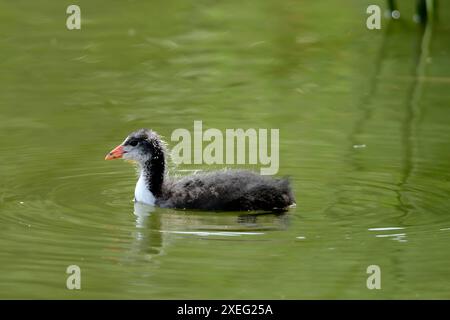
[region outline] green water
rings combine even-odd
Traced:
[[[439,16],[426,30],[412,22],[412,3],[402,2],[402,22],[382,21],[382,29],[371,31],[365,27],[366,7],[374,2],[384,6],[384,1],[162,1],[77,1],[82,15],[82,30],[68,31],[65,26],[67,1],[1,1],[0,11],[0,298],[139,298],[252,298],[256,299],[343,298],[450,298],[450,143],[450,3],[440,1]],[[133,167],[121,161],[103,161],[104,155],[131,131],[141,127],[150,127],[168,138],[176,127],[192,130],[194,120],[202,120],[205,128],[275,128],[280,130],[280,175],[291,176],[298,206],[285,215],[250,216],[233,213],[208,213],[134,207],[132,199],[136,179]],[[66,289],[66,267],[77,264],[81,269],[81,290]],[[368,265],[381,267],[381,290],[369,290],[366,286]],[[205,165],[181,165],[171,173],[212,169]]]

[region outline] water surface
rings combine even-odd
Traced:
[[[385,1],[333,1],[323,2],[280,1],[166,1],[158,4],[145,1],[98,1],[77,1],[82,10],[82,30],[69,32],[65,27],[65,6],[54,1],[0,1],[0,298],[136,298],[140,299],[187,298],[299,299],[304,298],[450,298],[450,200],[450,126],[450,15],[449,4],[441,1],[439,16],[431,27],[423,28],[412,22],[413,4],[403,4],[402,21],[390,23],[385,19],[379,32],[365,29],[366,5]],[[136,178],[133,167],[120,161],[104,162],[104,155],[131,131],[148,126],[168,138],[175,128],[192,129],[194,120],[202,120],[205,128],[276,128],[280,130],[280,175],[291,176],[298,206],[284,215],[251,215],[225,212],[206,213],[135,206],[132,200]],[[82,290],[66,290],[66,267],[75,264],[82,269]],[[379,265],[382,273],[382,290],[367,290],[367,266]],[[186,170],[211,170],[207,165],[184,165],[171,168],[173,174],[186,174]]]

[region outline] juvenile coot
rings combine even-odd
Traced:
[[[271,211],[283,211],[296,204],[288,179],[273,178],[244,170],[222,170],[199,173],[179,178],[169,176],[166,171],[166,149],[165,144],[157,133],[148,129],[139,129],[131,134],[118,146],[106,155],[105,160],[122,158],[136,162],[138,166],[139,177],[135,190],[135,201],[162,207],[190,209],[236,211],[262,210]]]

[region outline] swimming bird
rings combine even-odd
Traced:
[[[166,144],[155,131],[148,129],[140,129],[129,134],[123,142],[106,155],[105,160],[109,160],[122,158],[136,163],[139,177],[135,189],[135,201],[154,206],[182,209],[194,209],[219,211],[250,211],[254,210],[275,211],[285,211],[290,207],[295,205],[294,196],[287,178],[274,178],[263,176],[251,171],[226,169],[222,170],[202,172],[182,177],[172,177],[167,172],[167,151]]]

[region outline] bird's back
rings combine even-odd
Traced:
[[[157,204],[163,207],[190,209],[219,210],[229,211],[258,210],[283,210],[295,203],[293,195],[288,179],[273,178],[266,176],[262,176],[250,171],[238,170],[221,170],[196,174],[178,179],[172,178],[164,183],[162,196],[157,200]]]

